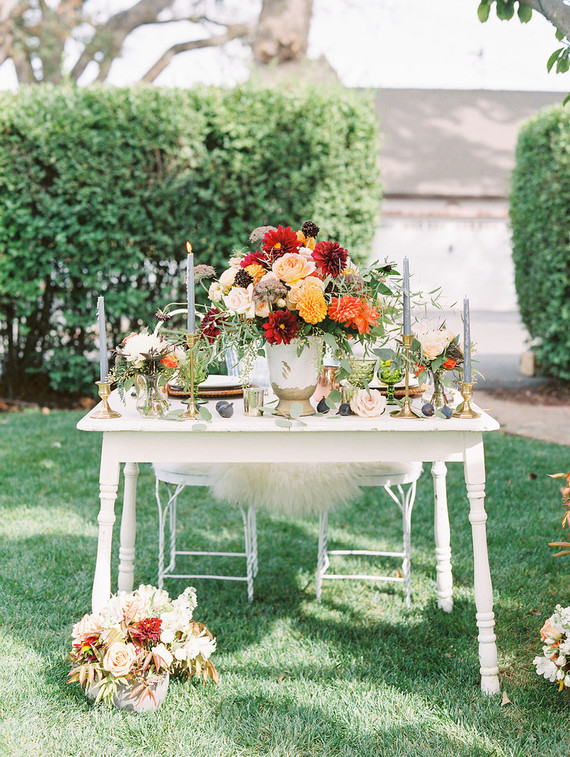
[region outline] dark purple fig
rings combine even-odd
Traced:
[[[431,403],[427,403],[422,406],[421,410],[424,415],[428,417],[433,416],[435,411],[434,407]]]

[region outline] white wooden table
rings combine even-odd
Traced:
[[[499,423],[485,413],[475,420],[449,419],[395,419],[386,414],[370,419],[337,416],[309,417],[287,429],[279,427],[272,417],[244,417],[241,398],[234,402],[234,416],[230,419],[220,419],[210,401],[212,422],[143,419],[136,411],[133,400],[129,398],[125,408],[114,391],[110,399],[110,406],[123,414],[120,419],[96,420],[87,415],[76,425],[79,430],[103,432],[100,472],[100,501],[98,546],[92,597],[93,611],[101,607],[111,593],[110,567],[115,503],[119,486],[120,464],[124,463],[124,492],[120,539],[118,590],[132,591],[134,578],[136,516],[136,488],[139,463],[167,462],[315,462],[430,462],[434,485],[435,540],[438,604],[445,612],[453,609],[450,537],[446,489],[446,462],[463,462],[472,534],[474,566],[474,583],[482,692],[492,694],[499,691],[492,590],[486,538],[485,475],[483,432],[499,429]],[[192,430],[197,425],[206,426],[205,430]],[[182,407],[174,400],[172,408]]]

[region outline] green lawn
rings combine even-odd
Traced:
[[[140,716],[88,704],[78,686],[65,684],[71,625],[89,610],[97,537],[99,436],[74,430],[80,413],[23,413],[0,415],[0,755],[219,757],[234,755],[305,756],[367,755],[396,756],[570,755],[567,696],[535,674],[532,659],[540,650],[539,628],[558,602],[570,604],[569,559],[553,557],[548,541],[560,536],[559,484],[545,474],[569,469],[568,448],[499,434],[486,437],[489,549],[494,589],[501,685],[512,703],[501,707],[501,698],[480,695],[470,535],[461,466],[450,464],[448,478],[456,607],[450,615],[438,611],[436,602],[431,476],[425,472],[420,482],[413,520],[413,607],[406,608],[401,585],[325,582],[323,604],[315,603],[316,519],[294,520],[258,515],[260,570],[255,584],[256,600],[249,606],[244,584],[196,581],[199,603],[195,615],[219,638],[215,659],[221,685],[172,682],[165,705],[155,714]],[[382,493],[369,490],[352,508],[331,515],[330,538],[366,546],[375,542],[399,549],[399,512]],[[238,513],[218,507],[203,489],[194,489],[187,500],[185,532],[197,543],[239,548]],[[149,466],[142,466],[139,486],[136,582],[155,583],[157,522],[153,480]],[[186,583],[171,581],[167,586],[172,596],[182,591]],[[117,548],[113,559],[113,587],[116,580]]]

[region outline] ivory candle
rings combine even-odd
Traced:
[[[407,257],[405,257],[403,263],[403,334],[408,335],[412,334],[411,327],[410,293],[409,272],[409,265]]]
[[[466,383],[470,383],[472,379],[471,368],[471,349],[470,326],[470,320],[469,301],[467,297],[465,297],[463,303],[464,336],[464,360],[463,381]]]

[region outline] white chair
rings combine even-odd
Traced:
[[[170,578],[211,579],[246,582],[249,603],[253,601],[253,580],[258,571],[256,516],[254,508],[248,508],[247,512],[239,506],[243,523],[245,552],[216,552],[181,550],[176,548],[177,505],[180,493],[188,486],[208,486],[208,466],[190,463],[170,464],[154,464],[156,498],[159,518],[158,588],[163,588],[164,580]],[[176,573],[176,560],[177,556],[197,557],[245,558],[245,575],[205,574]],[[161,484],[165,484],[168,495],[167,502],[163,505],[160,494]],[[167,522],[169,529],[169,542],[167,547],[166,540],[166,530]],[[165,554],[169,554],[169,562],[165,568]]]
[[[389,552],[366,550],[344,549],[328,550],[328,510],[320,514],[318,552],[316,578],[316,601],[321,602],[323,580],[359,580],[404,582],[406,591],[406,603],[409,607],[411,603],[411,518],[416,492],[416,483],[422,472],[422,464],[418,462],[411,463],[380,463],[374,466],[357,482],[364,487],[382,487],[398,506],[402,514],[403,532],[403,552]],[[402,558],[402,576],[388,576],[357,574],[328,573],[331,556],[346,556],[349,555],[394,557]]]

